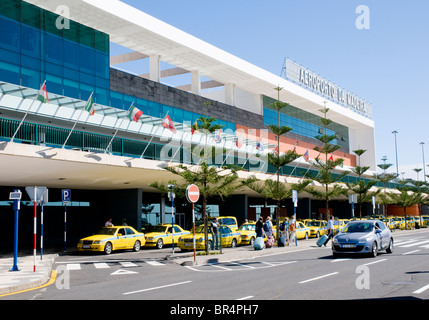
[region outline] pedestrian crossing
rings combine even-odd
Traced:
[[[415,238],[395,239],[394,244],[396,248],[420,248],[429,249],[429,238],[425,237],[419,237]]]
[[[74,271],[81,270],[85,267],[90,266],[96,269],[109,269],[115,267],[121,267],[125,268],[140,267],[147,265],[157,267],[165,266],[165,263],[160,262],[155,260],[149,260],[145,261],[138,262],[126,261],[111,261],[107,262],[87,261],[82,261],[78,262],[72,261],[59,261],[55,264],[65,265],[68,271]]]

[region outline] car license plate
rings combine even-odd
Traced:
[[[344,244],[340,247],[345,248],[354,248],[354,244]]]
[[[83,245],[82,248],[84,249],[88,249],[92,247],[89,245]]]
[[[193,243],[185,243],[184,246],[187,247],[193,247]]]

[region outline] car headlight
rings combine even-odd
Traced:
[[[198,238],[200,239],[195,240],[200,243],[203,242],[203,238]]]
[[[101,241],[94,241],[93,244],[101,244],[105,241],[99,240]]]
[[[339,244],[338,240],[335,236],[333,239],[333,243],[335,244]]]

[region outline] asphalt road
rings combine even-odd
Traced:
[[[356,257],[333,258],[330,247],[309,246],[294,252],[281,253],[273,248],[271,254],[255,258],[230,261],[219,261],[215,259],[209,264],[185,267],[162,259],[171,249],[167,248],[160,251],[124,252],[109,255],[76,255],[59,257],[55,264],[58,274],[56,284],[42,289],[11,296],[7,300],[141,300],[152,301],[159,300],[178,301],[225,300],[229,301],[280,300],[308,299],[337,300],[360,299],[429,299],[429,231],[395,236],[395,248],[393,254],[380,253],[376,258]]]

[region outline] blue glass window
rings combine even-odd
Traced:
[[[14,65],[10,63],[7,63],[0,61],[0,68],[1,80],[4,81],[18,85],[20,85],[20,69],[18,65]]]
[[[123,109],[123,94],[117,92],[113,92],[113,90],[110,95],[111,99],[111,106],[119,109]]]
[[[62,65],[63,61],[63,42],[61,38],[47,34],[45,34],[45,59],[52,63],[56,63],[57,64]]]
[[[46,74],[46,85],[48,89],[49,87],[49,92],[55,93],[56,94],[63,95],[63,91],[62,78],[55,75]]]
[[[45,62],[45,71],[48,73],[53,74],[58,76],[62,76],[63,72],[63,68],[61,66],[54,64],[50,64],[52,63]]]
[[[64,66],[72,69],[79,70],[79,45],[75,43],[71,42],[67,40],[64,40],[63,44],[64,48]]]
[[[109,56],[103,53],[95,51],[95,73],[97,77],[108,79],[110,75],[110,65]]]
[[[2,60],[6,62],[8,62],[19,65],[20,61],[20,55],[17,53],[6,50],[0,49],[0,60]]]
[[[94,50],[88,48],[83,46],[80,46],[80,71],[92,74],[95,72],[95,55]]]
[[[81,72],[80,75],[80,82],[94,86],[95,86],[95,77],[92,75]]]
[[[96,95],[95,99],[97,104],[105,105],[109,105],[109,90],[104,89],[100,88],[96,88]]]
[[[96,77],[96,86],[102,88],[106,89],[110,89],[110,81],[109,79],[105,79]]]
[[[0,47],[16,52],[20,52],[20,28],[19,24],[5,19],[0,19]]]
[[[23,67],[21,67],[21,85],[26,87],[35,88],[40,88],[41,84],[41,79],[40,72]]]
[[[162,110],[161,105],[155,102],[149,102],[148,111],[150,116],[161,118],[165,117],[164,116],[162,113]]]
[[[63,68],[63,73],[65,78],[73,80],[79,81],[79,73],[78,71],[66,68]]]
[[[79,90],[79,84],[77,81],[73,81],[68,79],[64,79],[64,95],[68,97],[77,98],[75,99],[80,99]]]
[[[41,40],[41,36],[40,31],[29,27],[25,27],[23,24],[21,27],[21,53],[35,58],[40,58],[41,52],[41,45],[40,47]]]

